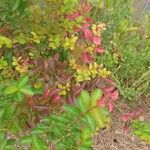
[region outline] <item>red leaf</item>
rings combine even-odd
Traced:
[[[57,88],[52,90],[51,89],[49,96],[53,96],[53,95],[58,93],[58,92],[62,90]]]
[[[107,104],[106,103],[107,100],[105,96],[101,97],[101,98],[98,103],[98,106],[103,107]]]
[[[93,43],[98,46],[99,45],[101,45],[101,38],[97,36],[94,36],[93,39]]]
[[[123,114],[121,117],[121,120],[124,122],[126,122],[132,119],[131,115],[129,113],[125,113],[127,114]]]
[[[143,112],[144,111],[140,108],[141,109],[138,109],[132,112],[131,115],[133,119],[138,118],[136,117],[140,117],[140,116]]]
[[[49,96],[50,92],[50,91],[51,90],[47,90],[43,93],[45,94],[43,95],[46,100]]]
[[[85,29],[84,32],[85,38],[90,41],[92,41],[93,40],[92,35],[93,37],[91,30],[87,29]]]
[[[86,17],[85,19],[87,23],[92,24],[93,20],[92,18]]]
[[[70,94],[69,93],[67,100],[68,103],[71,104],[75,104],[76,99],[74,95]]]
[[[80,32],[81,30],[81,28],[77,27],[75,27],[74,30],[76,32]]]
[[[85,34],[81,34],[81,38],[84,39],[85,39]]]
[[[58,103],[59,102],[61,98],[60,95],[56,94],[52,96],[52,100],[54,103]]]
[[[75,86],[73,90],[75,96],[78,96],[81,92],[83,89],[85,85],[81,84],[83,85]]]
[[[95,48],[95,50],[96,52],[101,54],[104,53],[104,49],[102,48],[97,48],[99,47]]]
[[[109,112],[112,112],[114,107],[113,108],[113,103],[111,102],[108,103]]]
[[[82,30],[84,31],[90,27],[90,24],[88,23],[84,24],[83,23]]]
[[[104,88],[103,91],[107,94],[112,92],[115,88],[116,87],[106,87],[108,88]]]
[[[112,93],[111,93],[110,97],[112,101],[114,101],[118,99],[119,94],[118,90],[116,90]]]
[[[88,12],[92,9],[92,5],[90,3],[82,7],[83,11],[83,13],[87,13]]]
[[[133,119],[135,119],[139,117],[140,117],[141,113],[142,115],[143,110],[141,109],[137,109],[137,110],[127,113],[126,113],[121,116],[121,120],[125,122],[129,121]]]
[[[123,132],[126,134],[130,133],[130,129],[128,125],[125,125],[123,129]]]
[[[83,52],[82,54],[82,58],[84,62],[89,64],[90,62],[91,64],[92,60],[91,56],[89,52]]]
[[[50,115],[50,110],[46,109],[45,109],[41,112],[45,115]]]
[[[78,12],[74,12],[74,13],[67,16],[66,18],[69,20],[74,20],[80,16],[82,15]]]
[[[104,78],[104,80],[113,86],[116,86],[114,81],[110,79],[106,78]]]

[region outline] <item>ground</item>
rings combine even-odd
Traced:
[[[125,134],[123,130],[123,123],[120,119],[120,115],[124,112],[130,111],[128,109],[132,110],[130,109],[132,108],[128,108],[126,104],[125,106],[125,103],[121,101],[118,101],[118,103],[116,106],[116,110],[112,115],[112,124],[110,129],[106,129],[102,131],[100,131],[99,135],[97,135],[94,139],[95,144],[94,149],[95,150],[150,150],[150,145],[146,144],[146,143],[141,141],[138,137],[135,136],[130,133],[129,134]],[[143,119],[146,121],[150,121],[150,100],[148,104],[148,100],[149,99],[145,100],[142,99],[138,101],[138,106],[136,107],[141,107],[144,111],[144,112],[141,117]]]

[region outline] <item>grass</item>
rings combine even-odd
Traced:
[[[104,55],[98,57],[97,59],[98,63],[103,63],[108,68],[112,71],[114,79],[117,84],[121,94],[125,100],[129,100],[131,101],[136,100],[139,96],[144,95],[149,95],[150,85],[150,50],[149,52],[150,46],[150,37],[148,36],[150,29],[148,25],[149,22],[148,17],[145,24],[138,22],[134,22],[133,16],[132,1],[128,1],[127,0],[125,4],[122,0],[116,3],[116,5],[111,5],[111,7],[105,9],[105,11],[100,11],[99,13],[93,12],[95,14],[100,14],[95,16],[95,20],[102,21],[100,22],[105,22],[107,26],[107,30],[103,34],[103,45],[106,51]],[[94,10],[98,12],[98,9]]]

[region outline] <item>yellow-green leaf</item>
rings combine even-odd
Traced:
[[[91,115],[92,115],[96,123],[98,128],[102,128],[105,127],[105,119],[102,113],[99,108],[93,108],[91,111]]]
[[[97,101],[101,98],[102,94],[102,91],[100,89],[96,89],[92,92],[91,96],[91,100],[90,101],[91,107],[93,107],[97,105]]]
[[[84,112],[88,110],[90,100],[90,96],[88,92],[85,90],[83,90],[80,95],[77,99],[77,107],[79,107],[82,112]]]
[[[18,91],[18,87],[14,85],[8,87],[4,90],[4,94],[5,94],[7,95],[12,94]]]
[[[20,77],[20,78],[18,82],[18,87],[23,87],[26,83],[27,85],[28,80],[29,82],[29,77],[27,76],[24,76]]]
[[[34,93],[31,87],[29,86],[24,86],[23,88],[19,89],[19,91],[27,95],[33,96],[34,94]]]

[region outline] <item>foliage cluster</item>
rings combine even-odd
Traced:
[[[37,141],[44,141],[45,138],[49,140],[47,141],[54,144],[52,145],[57,149],[66,149],[64,150],[75,149],[73,150],[79,149],[83,150],[84,149],[92,149],[92,138],[91,138],[99,128],[103,128],[107,126],[109,126],[110,121],[109,114],[108,110],[105,107],[101,108],[98,107],[97,102],[102,95],[102,93],[99,89],[95,89],[90,96],[87,91],[83,90],[78,98],[76,102],[76,106],[68,105],[64,105],[63,110],[64,108],[64,112],[60,115],[52,115],[49,117],[45,117],[42,122],[38,124],[36,128],[33,128],[31,134],[25,136],[21,138],[20,143],[23,144],[27,144],[31,145],[31,149],[37,149],[37,147],[41,147],[41,149],[47,149],[48,145],[47,144],[42,142],[40,143]]]
[[[1,141],[5,141],[0,149],[15,149],[18,147],[22,150],[22,144],[27,144],[29,149],[37,149],[41,150],[48,149],[51,143],[57,149],[92,149],[92,136],[101,128],[108,127],[110,122],[109,113],[113,110],[114,102],[118,97],[118,92],[114,82],[109,79],[111,72],[106,69],[103,64],[98,65],[96,61],[97,55],[101,55],[105,51],[102,45],[102,33],[107,27],[101,22],[95,24],[90,16],[90,12],[93,8],[92,4],[85,0],[81,2],[77,0],[73,1],[67,0],[47,0],[43,1],[33,0],[15,0],[14,2],[10,1],[1,1],[0,9],[1,20],[0,24],[1,28],[0,41],[0,75],[0,119],[1,123],[0,127],[1,135]],[[12,138],[8,138],[10,133]]]
[[[146,143],[150,143],[150,123],[148,122],[136,120],[136,122],[135,120],[132,124],[132,126],[133,132],[132,130],[133,134],[134,134],[140,137],[142,140],[148,142]]]
[[[79,149],[83,150],[92,149],[92,137],[98,130],[109,126],[110,122],[109,112],[113,111],[114,105],[119,95],[118,88],[123,96],[129,98],[135,97],[136,93],[140,94],[147,90],[149,83],[149,72],[148,68],[149,60],[149,54],[148,50],[150,42],[148,35],[149,30],[143,33],[140,27],[131,23],[130,4],[129,0],[122,8],[123,1],[97,0],[73,0],[16,0],[12,1],[8,0],[1,0],[0,3],[0,123],[0,143],[2,142],[0,149],[23,149],[27,144],[27,148],[33,150],[47,150],[51,146],[56,149]],[[142,84],[144,86],[140,89],[137,87]],[[111,79],[113,77],[116,83]]]

